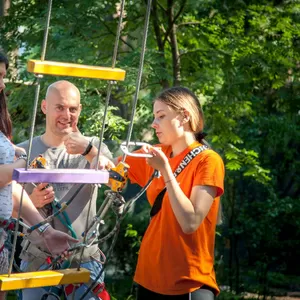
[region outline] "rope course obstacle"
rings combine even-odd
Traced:
[[[121,69],[115,68],[124,12],[125,0],[121,1],[120,14],[114,47],[111,68],[50,61],[45,60],[52,8],[52,0],[49,0],[41,56],[41,60],[29,60],[27,66],[28,72],[34,73],[36,77],[36,83],[29,142],[27,161],[25,169],[14,169],[13,179],[23,185],[29,182],[42,182],[57,183],[64,182],[81,184],[79,190],[86,184],[92,184],[94,189],[103,183],[110,183],[111,189],[105,192],[106,197],[93,219],[92,225],[86,222],[86,228],[82,235],[83,241],[71,247],[68,251],[81,251],[81,259],[85,249],[93,244],[100,244],[112,238],[111,245],[107,253],[105,261],[101,270],[80,299],[84,299],[87,294],[95,288],[97,280],[101,277],[108,259],[116,242],[121,223],[131,206],[146,190],[151,183],[153,178],[159,174],[155,173],[142,190],[135,196],[127,201],[122,197],[121,192],[127,180],[127,165],[124,161],[127,155],[132,155],[128,150],[128,146],[143,144],[130,141],[133,127],[133,122],[140,89],[151,9],[152,0],[147,0],[147,5],[138,73],[130,123],[126,140],[120,147],[124,153],[122,161],[114,168],[108,171],[100,171],[97,167],[93,170],[79,169],[31,169],[29,160],[31,152],[40,90],[40,82],[44,75],[69,76],[87,78],[95,78],[101,80],[107,80],[106,100],[101,130],[99,136],[100,141],[98,151],[96,167],[99,161],[100,151],[103,138],[108,106],[110,101],[112,87],[115,81],[124,81],[126,72]],[[61,285],[72,283],[77,284],[90,282],[90,271],[80,267],[81,260],[76,269],[50,270],[58,261],[64,259],[62,255],[53,258],[48,270],[33,272],[12,274],[12,270],[18,234],[25,237],[39,227],[64,213],[65,208],[71,203],[75,195],[65,203],[55,202],[56,209],[53,214],[40,223],[30,227],[20,221],[20,217],[22,208],[23,192],[22,192],[18,217],[15,221],[14,236],[8,274],[0,275],[0,291]],[[110,208],[115,212],[116,222],[114,227],[107,235],[100,237],[101,231],[101,225],[106,214]],[[19,234],[19,223],[27,228],[27,233]],[[73,293],[74,300],[75,294],[74,288]]]

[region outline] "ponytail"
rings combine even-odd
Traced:
[[[208,134],[202,131],[197,133],[196,132],[195,137],[198,142],[203,144],[210,148],[211,148],[210,144],[205,140],[205,138],[207,135]]]

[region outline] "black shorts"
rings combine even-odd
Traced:
[[[137,296],[136,300],[214,300],[215,297],[213,289],[207,286],[203,286],[199,289],[191,293],[179,295],[164,295],[153,292],[139,285],[138,284],[137,291]]]

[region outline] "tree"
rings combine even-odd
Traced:
[[[217,272],[222,284],[229,284],[234,291],[256,288],[265,294],[270,286],[273,272],[289,274],[298,274],[293,261],[299,256],[299,195],[299,112],[300,6],[297,0],[270,1],[178,0],[153,0],[150,28],[141,89],[132,139],[155,141],[148,126],[152,117],[152,100],[160,89],[179,84],[192,88],[200,99],[205,112],[209,140],[226,162],[226,192],[223,198],[224,223],[219,229],[221,235],[218,239],[217,259],[224,257],[224,272]],[[74,3],[64,0],[54,2],[46,59],[98,65],[110,66],[117,21],[119,0],[106,2],[94,0]],[[16,65],[19,71],[18,76],[10,86],[10,108],[14,121],[16,140],[26,134],[24,128],[28,128],[33,96],[33,77],[25,71],[25,61],[30,58],[39,58],[46,12],[46,5],[38,1],[15,1],[11,5],[8,16],[2,17],[0,37],[2,45],[6,50],[21,49]],[[105,138],[119,140],[125,139],[135,85],[145,11],[145,1],[131,1],[126,4],[126,11],[120,43],[117,66],[125,69],[127,73],[125,82],[114,86]],[[72,79],[80,88],[83,97],[84,109],[81,121],[82,129],[88,134],[98,134],[106,90],[106,84],[100,81],[79,79]],[[134,227],[128,227],[127,238],[120,236],[120,248],[132,238],[132,244],[137,245],[146,223],[145,215],[141,213],[138,218],[126,220]],[[125,271],[124,251],[119,252],[117,247],[115,260],[121,270]],[[45,77],[42,88],[43,95],[46,87],[55,78]],[[43,120],[39,114],[37,121],[37,131],[41,132]],[[134,257],[131,253],[128,257],[133,265]],[[6,39],[6,32],[11,32],[11,39]],[[132,265],[126,270],[130,273],[134,269]]]
[[[1,0],[0,3],[0,17],[2,17],[6,15],[7,13],[8,8],[9,10],[10,4],[10,0]]]

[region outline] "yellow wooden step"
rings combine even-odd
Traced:
[[[69,284],[74,283],[87,283],[90,278],[90,272],[86,269],[82,268],[78,271],[77,269],[51,270],[41,271],[22,273],[14,273],[9,276],[6,274],[0,276],[0,291],[16,290],[21,289],[30,288],[34,288],[48,286],[52,286]]]
[[[87,78],[94,78],[108,80],[119,81],[123,81],[125,78],[126,71],[118,68],[113,68],[94,66],[84,65],[69,63],[51,61],[29,60],[27,63],[27,70],[32,73],[39,74],[61,76],[67,76]]]

